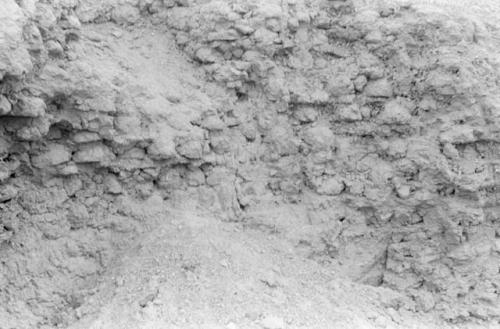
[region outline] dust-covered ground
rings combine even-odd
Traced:
[[[289,1],[89,0],[3,0],[0,19],[0,328],[69,328],[74,329],[153,328],[500,328],[500,118],[498,34],[499,5],[493,2],[466,3],[439,1]]]

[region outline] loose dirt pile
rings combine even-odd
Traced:
[[[23,1],[4,0],[0,21],[0,328],[159,328],[329,328],[431,328],[493,326],[500,320],[500,128],[499,63],[491,20],[459,19],[447,13],[404,5],[368,6],[360,1],[221,1],[145,0],[99,1],[95,0]]]

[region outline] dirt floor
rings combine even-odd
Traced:
[[[0,329],[49,328],[87,329],[166,328],[380,328],[417,329],[500,328],[500,205],[497,187],[500,183],[500,107],[496,93],[500,80],[498,4],[491,2],[472,5],[444,1],[289,1],[79,1],[6,1],[5,12],[0,17]]]

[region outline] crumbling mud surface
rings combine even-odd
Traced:
[[[294,1],[68,0],[55,1],[3,0],[0,19],[0,328],[376,328],[497,328],[500,320],[500,121],[498,28],[491,19],[477,19],[419,6],[342,1]]]

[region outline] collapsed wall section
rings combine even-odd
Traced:
[[[307,206],[309,227],[319,228],[288,237],[320,261],[338,262],[340,270],[355,280],[403,291],[414,301],[401,306],[424,312],[435,310],[449,320],[498,319],[500,238],[498,196],[500,168],[500,100],[494,91],[498,88],[498,64],[482,45],[488,40],[487,29],[475,23],[391,6],[359,12],[349,1],[198,1],[93,1],[66,1],[55,4],[7,1],[5,17],[1,17],[0,68],[0,158],[1,203],[6,215],[1,218],[2,261],[3,302],[10,317],[27,311],[33,315],[26,323],[61,324],[75,316],[84,299],[69,286],[90,287],[112,257],[114,249],[142,229],[127,202],[128,195],[146,199],[159,190],[166,202],[181,206],[188,199],[228,220],[247,220],[253,210],[290,203]],[[178,46],[204,69],[208,78],[231,91],[208,85],[192,104],[173,93],[159,97],[144,84],[140,86],[124,73],[119,77],[106,74],[114,69],[123,73],[132,68],[109,62],[92,68],[90,47],[104,57],[108,41],[80,23],[144,24],[144,17],[158,26],[167,25]],[[40,259],[50,254],[53,260],[30,267],[39,246],[45,246]],[[38,288],[57,281],[68,285],[55,286],[41,294]],[[27,304],[15,297],[20,291],[31,296]],[[47,308],[60,316],[43,318]],[[19,278],[36,277],[28,284]],[[22,255],[19,261],[8,255]],[[56,302],[49,296],[62,296]]]
[[[382,285],[406,292],[414,299],[416,309],[427,312],[434,309],[450,320],[498,317],[499,293],[499,244],[498,200],[500,135],[499,126],[500,100],[495,92],[498,88],[498,61],[488,53],[488,31],[478,22],[457,20],[441,14],[422,14],[407,7],[385,7],[357,12],[349,1],[295,2],[233,2],[201,3],[198,7],[178,7],[168,12],[164,18],[176,31],[176,41],[191,57],[202,64],[209,78],[235,90],[242,104],[251,104],[254,122],[249,125],[260,135],[263,147],[258,156],[268,171],[267,189],[291,202],[303,202],[311,208],[312,221],[328,227],[322,234],[324,253],[342,262],[353,277],[369,284]],[[246,186],[238,200],[246,200],[245,191],[258,191],[259,183],[241,172]],[[243,125],[242,134],[250,130]]]

